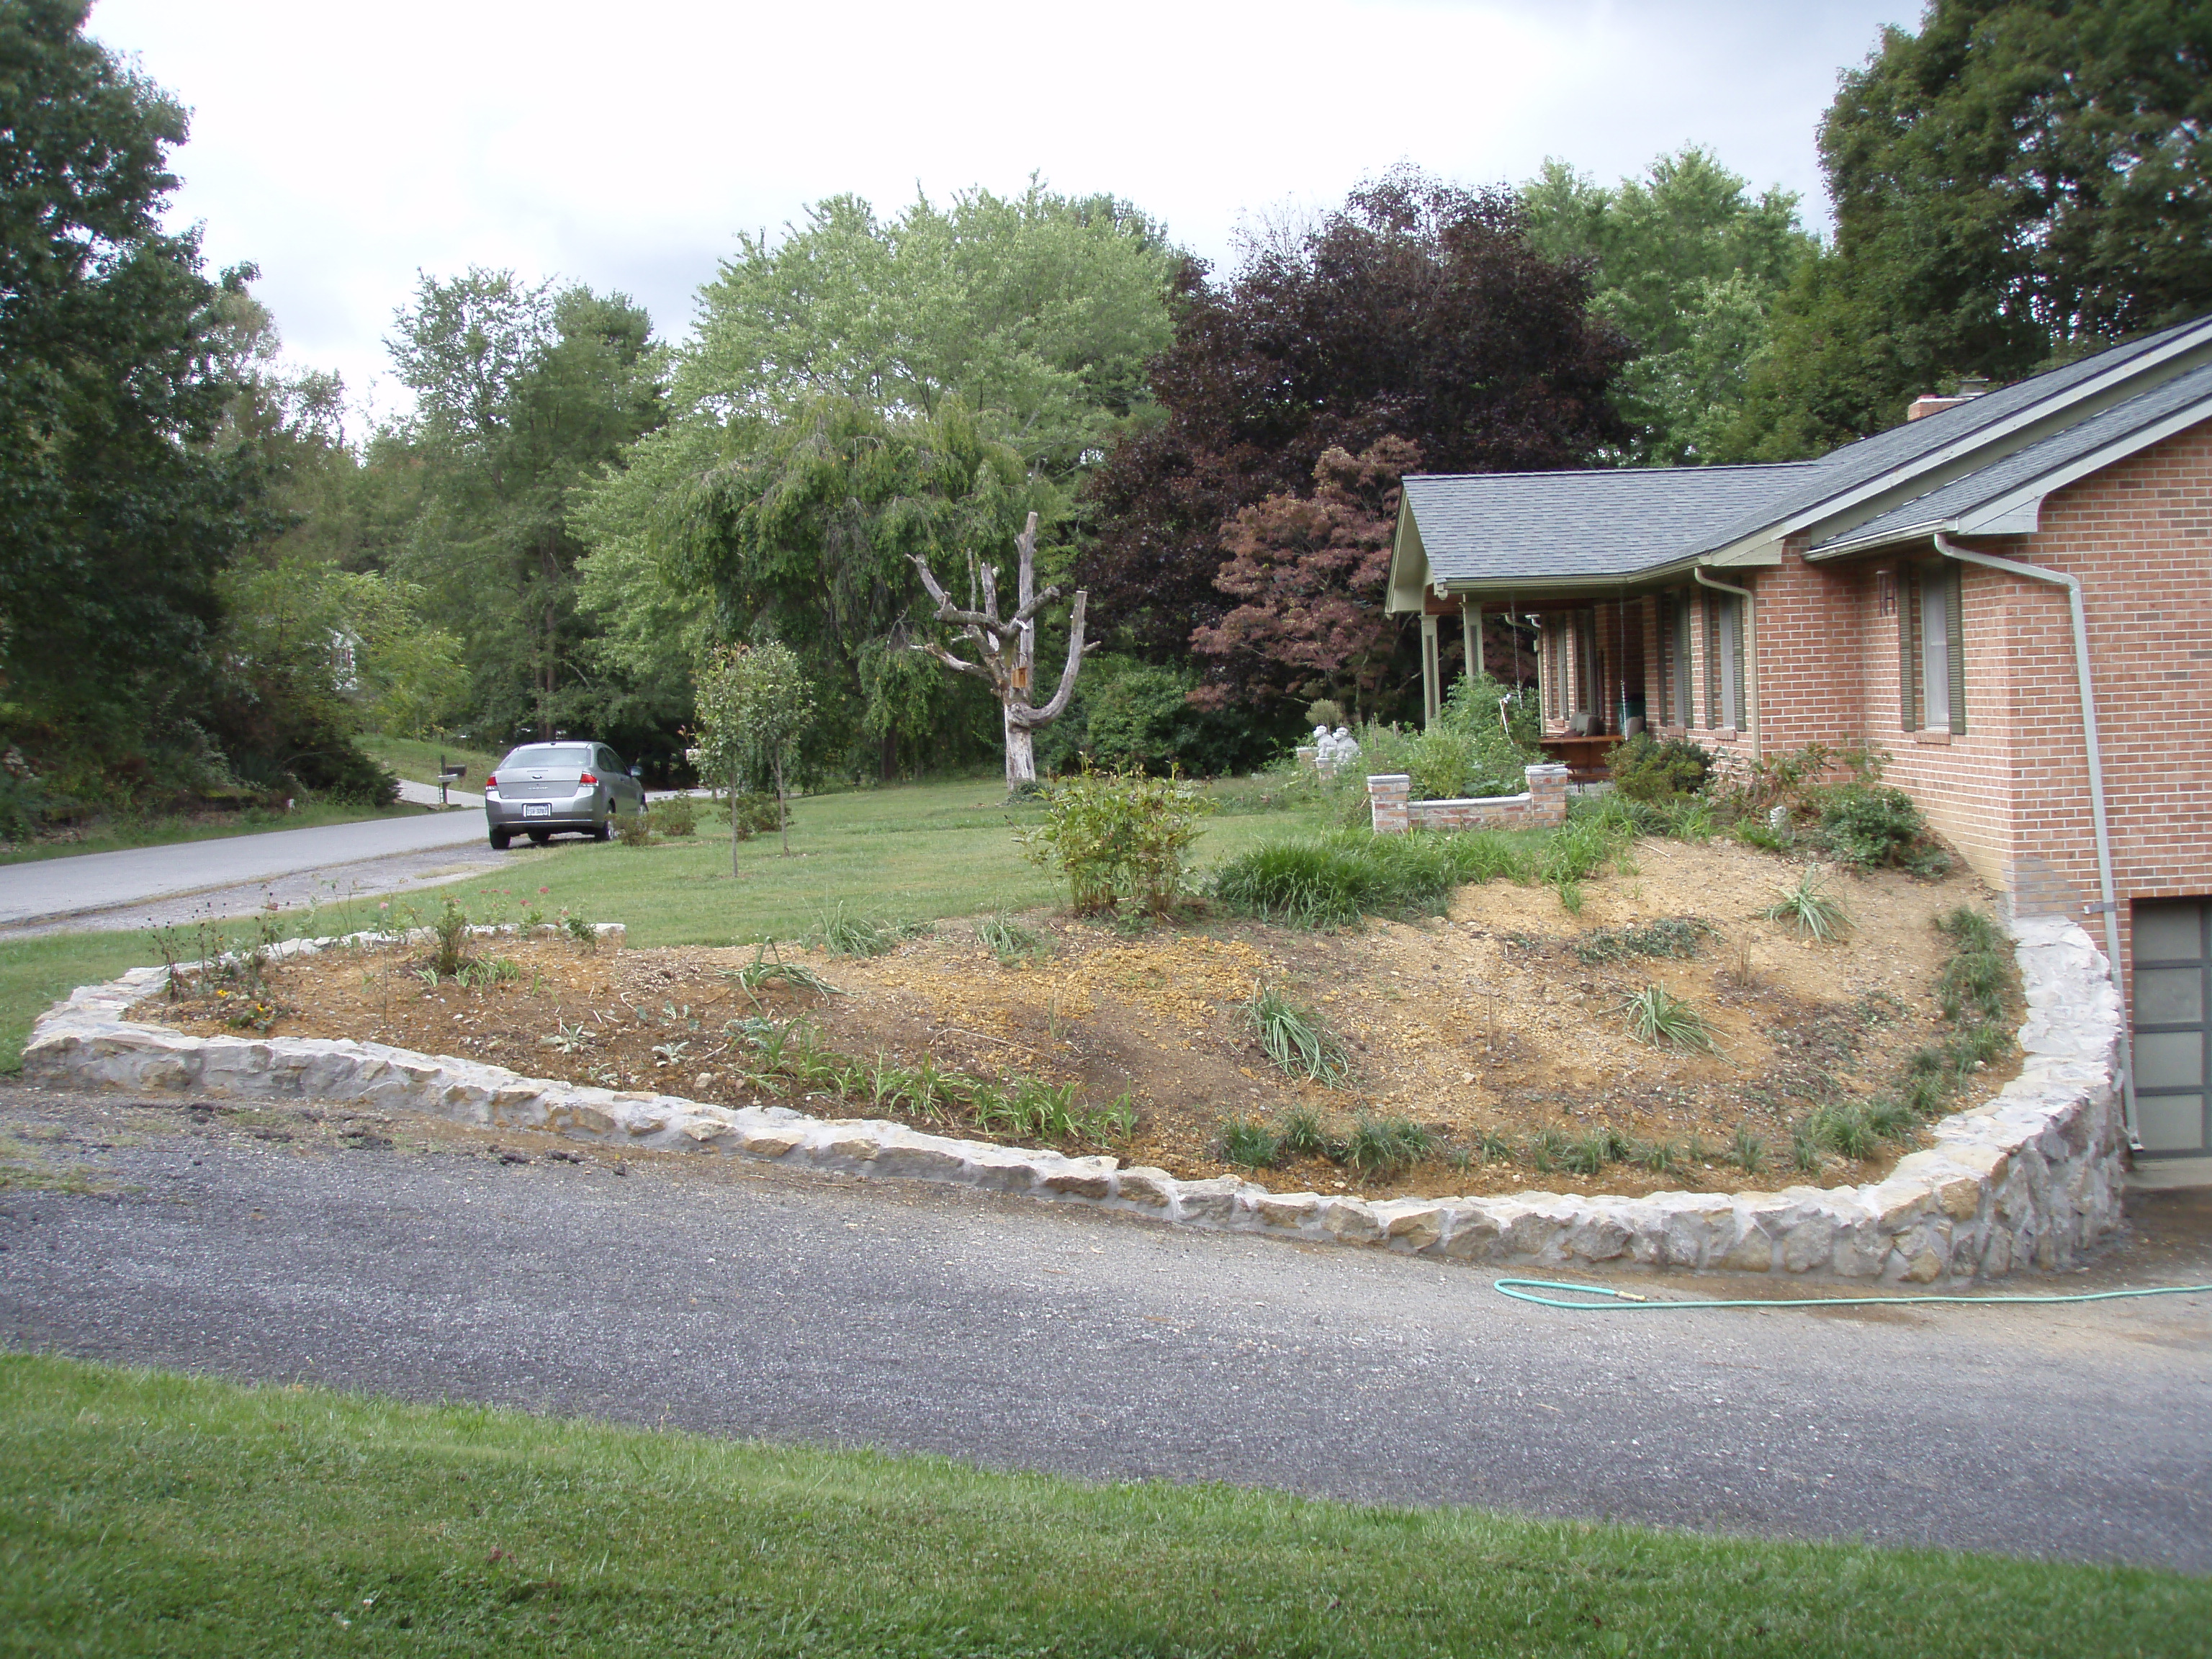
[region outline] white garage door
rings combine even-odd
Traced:
[[[2212,1079],[2212,901],[2190,900],[2137,901],[2133,906],[2132,1014],[2139,1132],[2146,1154],[2170,1157],[2212,1156],[2212,1109],[2207,1079]]]

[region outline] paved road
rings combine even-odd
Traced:
[[[112,1184],[106,1194],[0,1193],[0,1344],[250,1378],[306,1378],[422,1398],[456,1397],[738,1435],[925,1451],[1091,1478],[1217,1479],[1365,1500],[1451,1502],[1718,1530],[1908,1542],[2212,1569],[2212,1296],[2076,1307],[1573,1316],[1505,1302],[1480,1272],[1339,1249],[1175,1231],[1151,1223],[918,1183],[842,1180],[696,1157],[634,1155],[627,1164],[544,1139],[322,1109],[186,1109],[0,1086],[0,1129],[15,1132],[9,1158]],[[2212,1207],[2200,1195],[2157,1196],[2148,1245],[2068,1285],[2212,1280]]]
[[[103,913],[128,913],[154,899],[249,887],[334,866],[358,866],[485,842],[482,813],[459,810],[415,817],[374,820],[48,860],[0,868],[0,929],[58,924],[94,926]],[[117,926],[146,925],[134,915]],[[383,890],[357,883],[361,890]]]

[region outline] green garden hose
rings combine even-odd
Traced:
[[[2212,1293],[2212,1284],[2151,1287],[2059,1295],[1967,1296],[1927,1294],[1824,1298],[1764,1299],[1660,1300],[1619,1288],[1516,1278],[1500,1278],[1492,1287],[1507,1297],[1545,1307],[1578,1311],[1670,1310],[1730,1309],[1829,1308],[1860,1305],[2020,1304],[2067,1304],[2179,1294]],[[1534,1290],[1566,1291],[1611,1300],[1577,1303],[1530,1292]]]

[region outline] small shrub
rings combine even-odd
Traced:
[[[1239,1118],[1224,1121],[1221,1131],[1222,1155],[1228,1163],[1256,1169],[1271,1167],[1278,1161],[1282,1151],[1280,1136],[1259,1123]]]
[[[1794,888],[1777,890],[1778,898],[1759,913],[1765,919],[1793,921],[1801,933],[1820,941],[1829,941],[1850,925],[1851,918],[1844,902],[1826,890],[1824,880],[1817,870],[1807,870]]]
[[[1327,1086],[1336,1087],[1348,1079],[1352,1067],[1350,1053],[1344,1042],[1316,1015],[1290,1002],[1273,988],[1261,988],[1244,1008],[1247,1027],[1255,1036],[1262,1049],[1285,1075],[1321,1082]]]
[[[637,848],[649,847],[653,841],[653,827],[644,812],[617,815],[615,820],[616,834],[621,844],[628,848]]]
[[[1797,1172],[1809,1174],[1818,1170],[1821,1163],[1820,1141],[1814,1125],[1808,1121],[1793,1126],[1791,1131],[1791,1164]]]
[[[596,951],[599,942],[599,934],[593,924],[580,915],[564,914],[560,924],[572,942],[587,952]]]
[[[1708,1021],[1693,1006],[1669,993],[1662,984],[1652,984],[1629,999],[1624,1006],[1626,1023],[1632,1036],[1651,1046],[1668,1045],[1711,1055],[1718,1052],[1717,1043]]]
[[[1646,732],[1626,739],[1607,753],[1614,793],[1630,800],[1652,802],[1669,801],[1698,793],[1704,787],[1711,769],[1711,758],[1702,747],[1685,738],[1656,739]]]
[[[651,813],[652,826],[665,836],[672,838],[696,837],[698,821],[697,801],[691,796],[680,794],[669,797],[655,804]]]
[[[468,960],[465,951],[470,919],[449,894],[445,899],[441,912],[432,925],[434,941],[431,967],[439,975],[457,977]]]
[[[1200,821],[1216,804],[1186,779],[1150,777],[1138,771],[1085,771],[1053,784],[1046,792],[1043,823],[1016,832],[1016,839],[1033,862],[1060,871],[1068,880],[1076,913],[1093,914],[1127,899],[1152,915],[1168,915],[1189,886],[1188,854],[1200,831]]]
[[[775,795],[764,792],[744,792],[734,794],[729,801],[733,837],[738,841],[749,840],[757,835],[775,833],[781,830],[782,818],[781,810]]]
[[[1820,807],[1818,830],[1822,843],[1844,863],[1863,869],[1905,866],[1929,840],[1929,826],[1917,806],[1902,791],[1861,784],[1844,784],[1829,792]]]
[[[1872,1155],[1880,1139],[1863,1110],[1853,1105],[1829,1108],[1815,1118],[1814,1130],[1822,1141],[1848,1159],[1860,1161]]]
[[[1306,714],[1306,726],[1310,731],[1312,726],[1321,726],[1334,729],[1345,723],[1344,711],[1338,702],[1330,699],[1320,699],[1310,704]]]

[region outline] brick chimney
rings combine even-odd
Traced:
[[[1948,396],[1932,393],[1920,395],[1907,409],[1907,420],[1911,421],[1954,407],[1979,397],[1990,389],[1990,382],[1982,378],[1968,378],[1960,380],[1955,394]]]

